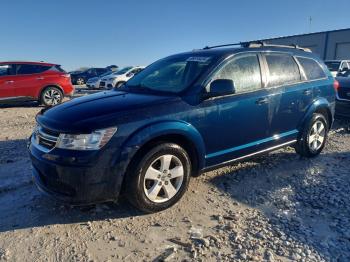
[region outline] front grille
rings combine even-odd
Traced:
[[[36,143],[43,147],[50,150],[55,147],[59,136],[59,134],[55,132],[44,128],[39,126],[36,131],[35,133]]]

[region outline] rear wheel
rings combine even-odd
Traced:
[[[80,77],[81,78],[78,78],[76,82],[78,84],[76,85],[81,85],[85,84],[85,83],[84,79]]]
[[[301,137],[298,141],[295,147],[297,153],[305,157],[314,157],[320,154],[324,147],[327,139],[328,131],[329,127],[328,122],[325,116],[321,114],[315,113],[312,117],[309,123],[306,127]]]
[[[136,164],[135,168],[132,168],[127,175],[126,187],[127,197],[132,204],[139,209],[146,212],[157,212],[168,208],[178,202],[187,189],[190,178],[191,170],[191,163],[187,152],[178,145],[170,143],[165,143],[154,147],[137,161],[133,161],[131,165]]]
[[[63,94],[60,89],[59,89],[56,87],[48,87],[44,89],[41,95],[41,103],[45,106],[53,106],[61,103],[63,99]]]

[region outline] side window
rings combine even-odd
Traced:
[[[298,60],[303,69],[308,80],[313,80],[323,78],[327,77],[325,73],[319,64],[318,62],[313,59],[302,57],[297,57]]]
[[[283,54],[266,54],[265,56],[269,71],[269,75],[268,84],[269,87],[282,85],[295,83],[300,81],[301,77],[299,69],[297,64],[292,56]]]
[[[235,58],[222,67],[216,74],[212,80],[221,79],[230,79],[234,81],[235,89],[236,93],[241,93],[256,90],[262,87],[261,73],[259,61],[258,56],[255,54],[243,55],[245,56]]]
[[[5,76],[14,75],[15,73],[15,66],[11,64],[3,64],[1,65],[0,66],[0,78],[1,76]]]
[[[16,68],[17,74],[22,75],[30,74],[41,73],[51,68],[50,67],[50,66],[37,65],[23,64],[17,64]]]
[[[344,62],[343,61],[341,70],[348,70],[349,68],[348,62]]]

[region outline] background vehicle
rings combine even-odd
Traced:
[[[98,89],[100,86],[100,82],[102,77],[108,76],[113,74],[116,72],[114,72],[109,71],[105,73],[100,76],[96,77],[90,78],[86,83],[87,88],[96,89]]]
[[[89,79],[93,77],[97,77],[107,72],[112,72],[108,69],[104,68],[90,68],[86,70],[81,72],[73,73],[71,75],[72,84],[82,85],[86,83],[88,79]]]
[[[337,117],[341,117],[345,118],[350,119],[350,77],[337,77],[336,80],[337,80],[339,84],[336,89],[336,108],[335,113]]]
[[[350,68],[350,61],[348,60],[328,60],[324,62],[333,76],[334,77],[336,77],[340,72],[340,74],[344,72],[349,70]]]
[[[188,187],[190,177],[212,169],[262,153],[290,145],[295,147],[296,152],[305,157],[315,157],[322,151],[327,139],[327,134],[333,122],[335,98],[334,79],[323,63],[317,56],[296,47],[276,47],[260,44],[244,44],[241,48],[212,48],[174,55],[155,62],[136,75],[120,88],[75,99],[38,115],[36,128],[31,139],[29,150],[32,158],[34,179],[40,189],[61,199],[78,203],[88,203],[116,199],[123,188],[130,202],[140,209],[150,213],[169,208],[180,199]],[[51,162],[44,158],[48,153],[56,157]],[[50,133],[50,142],[46,140]]]
[[[134,67],[125,67],[122,69],[111,75],[103,77],[100,82],[100,88],[108,88],[119,87],[122,85],[132,77],[142,71],[145,68],[142,66],[138,66]]]
[[[48,106],[59,104],[65,96],[70,96],[74,93],[74,88],[71,83],[70,75],[65,72],[59,65],[55,64],[39,62],[0,62],[0,102],[29,101],[36,100],[45,105]]]

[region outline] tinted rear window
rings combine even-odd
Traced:
[[[269,69],[269,81],[268,86],[277,86],[281,85],[294,83],[299,82],[301,78],[298,66],[293,57],[289,55],[281,54],[265,54],[266,59]]]
[[[336,61],[329,61],[324,63],[326,64],[326,65],[330,71],[338,71],[340,66],[340,62]]]
[[[54,65],[56,66],[52,66],[50,69],[51,71],[55,71],[59,72],[66,73],[66,71],[62,69],[60,65]]]
[[[50,66],[39,65],[23,64],[17,64],[16,67],[17,74],[30,74],[41,73],[50,69]]]
[[[298,60],[303,69],[308,80],[312,80],[319,79],[326,77],[326,75],[325,73],[318,62],[312,59],[308,58],[301,57],[297,57]]]

